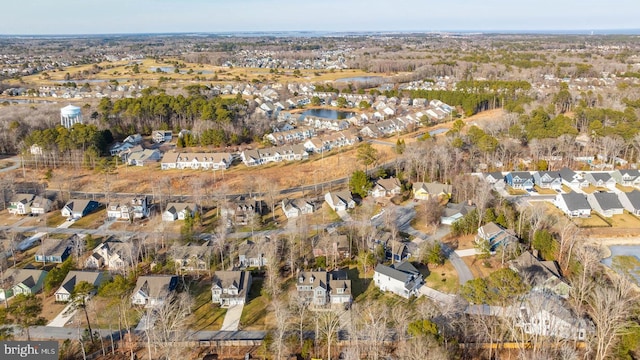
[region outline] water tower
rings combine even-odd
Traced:
[[[69,105],[64,107],[60,110],[61,118],[61,125],[67,128],[71,128],[74,124],[78,123],[82,124],[83,122],[81,108],[73,105]]]

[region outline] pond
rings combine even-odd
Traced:
[[[359,76],[357,77],[353,77],[341,78],[336,80],[337,83],[354,83],[359,82],[380,83],[384,81],[384,78],[380,76]]]
[[[611,256],[602,260],[601,262],[615,271],[625,273],[632,276],[636,281],[636,283],[640,284],[640,245],[617,245],[615,246],[608,246],[611,252]]]
[[[355,114],[352,112],[335,110],[331,109],[310,109],[306,110],[300,114],[299,119],[300,120],[307,116],[311,116],[330,119],[347,119]]]

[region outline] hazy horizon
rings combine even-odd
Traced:
[[[640,1],[616,0],[609,2],[590,0],[568,0],[564,1],[540,0],[528,3],[500,0],[488,0],[481,2],[469,0],[459,0],[445,4],[430,1],[410,0],[383,1],[377,0],[327,0],[321,3],[301,2],[293,0],[182,0],[114,0],[101,4],[78,0],[32,0],[25,2],[13,2],[3,5],[3,11],[0,15],[0,35],[69,35],[223,33],[287,32],[328,32],[333,33],[356,32],[420,32],[547,33],[602,33],[640,33],[637,17],[640,12]]]

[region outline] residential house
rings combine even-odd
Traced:
[[[136,249],[133,242],[125,242],[114,239],[110,239],[95,247],[90,256],[85,260],[84,267],[87,269],[99,269],[103,267],[111,271],[116,271],[121,272],[127,269],[131,264],[133,259],[136,255]]]
[[[534,184],[544,189],[548,189],[561,190],[563,181],[561,176],[560,176],[559,172],[555,171],[538,171],[533,174]]]
[[[27,215],[31,213],[31,206],[33,201],[35,197],[33,194],[15,194],[11,200],[8,209],[8,213],[16,215]]]
[[[510,172],[506,174],[505,179],[506,184],[515,189],[532,190],[534,186],[533,178],[529,172]]]
[[[400,181],[396,177],[392,177],[387,179],[377,179],[376,183],[371,191],[371,195],[374,197],[383,197],[396,195],[401,193],[402,187]]]
[[[93,200],[81,199],[70,199],[64,206],[61,210],[62,216],[69,218],[78,219],[83,217],[91,213],[99,208],[100,205],[101,204]]]
[[[216,271],[213,277],[211,290],[212,298],[212,302],[218,304],[222,307],[228,307],[236,305],[243,305],[247,300],[252,280],[251,273],[248,271]]]
[[[45,214],[46,213],[50,211],[52,206],[52,201],[45,197],[41,196],[36,196],[31,204],[31,213],[37,215]]]
[[[559,172],[561,179],[562,177],[563,184],[568,186],[574,189],[579,189],[584,188],[589,186],[589,182],[580,175],[568,168],[564,166]]]
[[[238,196],[229,200],[222,206],[221,213],[222,217],[228,219],[232,225],[248,225],[254,220],[256,216],[261,216],[266,208],[262,200],[251,199],[244,196]]]
[[[591,206],[587,200],[587,198],[584,194],[573,192],[565,194],[557,194],[553,203],[569,217],[589,217],[591,213]]]
[[[445,207],[441,217],[441,224],[446,225],[452,225],[456,221],[460,219],[477,208],[475,206],[464,203],[452,204],[454,203],[448,203]]]
[[[208,241],[201,245],[190,243],[183,246],[173,246],[170,250],[171,256],[175,264],[175,269],[181,273],[205,271],[209,269],[211,260],[213,255],[213,250],[211,245]]]
[[[592,209],[600,214],[605,217],[611,217],[615,215],[623,214],[624,208],[619,199],[617,193],[607,192],[595,192],[587,195],[587,200]]]
[[[0,301],[6,300],[16,295],[21,294],[29,295],[30,294],[36,294],[42,290],[44,279],[47,275],[47,271],[35,269],[21,269],[11,268],[4,271],[2,278],[0,280]]]
[[[178,282],[178,276],[174,275],[144,275],[139,277],[131,297],[132,304],[137,305],[143,305],[146,307],[154,307],[161,306],[167,299],[174,290],[175,292]]]
[[[144,149],[144,150],[132,152],[127,155],[126,160],[127,164],[131,166],[143,166],[151,164],[156,163],[162,159],[163,155],[159,150],[153,149]]]
[[[349,241],[346,235],[336,235],[323,236],[315,237],[316,241],[312,241],[313,245],[312,251],[314,257],[320,257],[322,256],[326,257],[328,263],[333,260],[335,261],[350,258]]]
[[[161,143],[168,142],[172,140],[172,132],[169,130],[157,130],[153,132],[152,136],[152,140],[156,143]]]
[[[624,170],[617,170],[611,173],[611,175],[618,184],[625,186],[636,186],[640,184],[640,171],[636,169],[628,169]]]
[[[240,155],[241,159],[246,166],[256,166],[266,164],[272,162],[293,161],[308,160],[309,155],[305,148],[301,143],[296,145],[291,145],[253,150],[245,150]]]
[[[188,214],[193,217],[197,211],[197,207],[195,203],[168,203],[165,210],[162,215],[162,220],[170,222],[170,221],[183,220],[187,217],[187,213]]]
[[[438,198],[450,198],[452,193],[452,185],[437,183],[433,183],[417,182],[413,184],[413,189],[414,199],[421,200],[427,200],[431,197],[434,196]]]
[[[563,299],[548,293],[537,291],[531,293],[523,299],[519,306],[514,309],[515,326],[522,328],[525,334],[559,338],[575,341],[586,341],[588,333],[592,331],[593,327],[586,319],[576,316],[565,303]]]
[[[322,271],[302,271],[298,273],[296,286],[298,295],[306,301],[310,305],[317,307],[324,307],[333,304],[343,304],[352,302],[352,297],[351,280],[348,279],[346,271]]]
[[[150,200],[145,196],[136,196],[127,203],[110,203],[107,207],[107,218],[114,220],[128,220],[139,219],[147,217],[150,215]]]
[[[500,182],[504,183],[504,175],[500,172],[489,172],[483,174],[483,178],[490,184],[494,185]]]
[[[585,173],[584,177],[590,184],[596,187],[605,187],[611,189],[615,189],[616,184],[616,180],[612,177],[610,173],[604,172],[592,172],[590,173]]]
[[[422,275],[409,261],[404,261],[400,263],[388,266],[381,264],[376,265],[373,279],[375,286],[384,292],[391,292],[402,297],[407,298],[418,295],[419,288],[424,283]]]
[[[270,238],[265,236],[260,238],[258,241],[247,240],[241,243],[238,247],[238,265],[240,268],[255,267],[262,267],[267,265],[268,260],[266,256],[267,246],[270,246]]]
[[[628,192],[623,192],[619,193],[619,198],[620,202],[624,208],[624,209],[637,216],[640,216],[640,191],[636,189],[632,190],[634,191]]]
[[[479,228],[475,239],[476,243],[478,243],[483,240],[488,242],[490,246],[490,250],[493,251],[500,246],[506,246],[511,243],[517,243],[518,239],[513,230],[504,228],[500,225],[492,222],[486,224]]]
[[[558,265],[555,261],[544,261],[540,260],[529,251],[525,251],[520,256],[515,259],[510,261],[510,268],[518,273],[525,282],[534,290],[545,291],[549,291],[564,298],[568,298],[571,287],[562,277]]]
[[[314,213],[315,209],[315,203],[306,199],[298,198],[300,199],[292,199],[284,198],[281,203],[281,207],[286,217],[289,219],[298,217],[302,215]]]
[[[351,209],[355,207],[355,201],[354,201],[350,191],[346,190],[345,191],[329,192],[325,194],[325,200],[331,209],[335,211],[346,211],[347,209]]]
[[[53,238],[41,239],[41,246],[35,254],[35,261],[45,263],[62,263],[71,255],[72,243],[74,235],[66,239],[57,239]]]
[[[97,289],[104,279],[104,275],[102,272],[86,271],[81,271],[71,270],[64,279],[59,289],[55,293],[55,300],[61,302],[67,302],[71,300],[71,296],[76,285],[82,282],[86,282],[92,285]]]

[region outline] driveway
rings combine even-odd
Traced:
[[[73,305],[74,304],[69,303],[51,322],[47,324],[47,326],[52,327],[64,327],[64,326],[75,314],[77,310]]]
[[[239,324],[243,309],[244,305],[233,305],[228,308],[220,331],[237,331],[239,327]]]
[[[463,257],[474,256],[478,254],[475,248],[470,248],[472,249],[456,250],[455,249],[455,254],[459,256],[459,257]]]
[[[448,294],[443,293],[427,286],[423,284],[419,289],[419,294],[429,298],[434,301],[444,305],[449,305],[455,303],[455,296]]]

